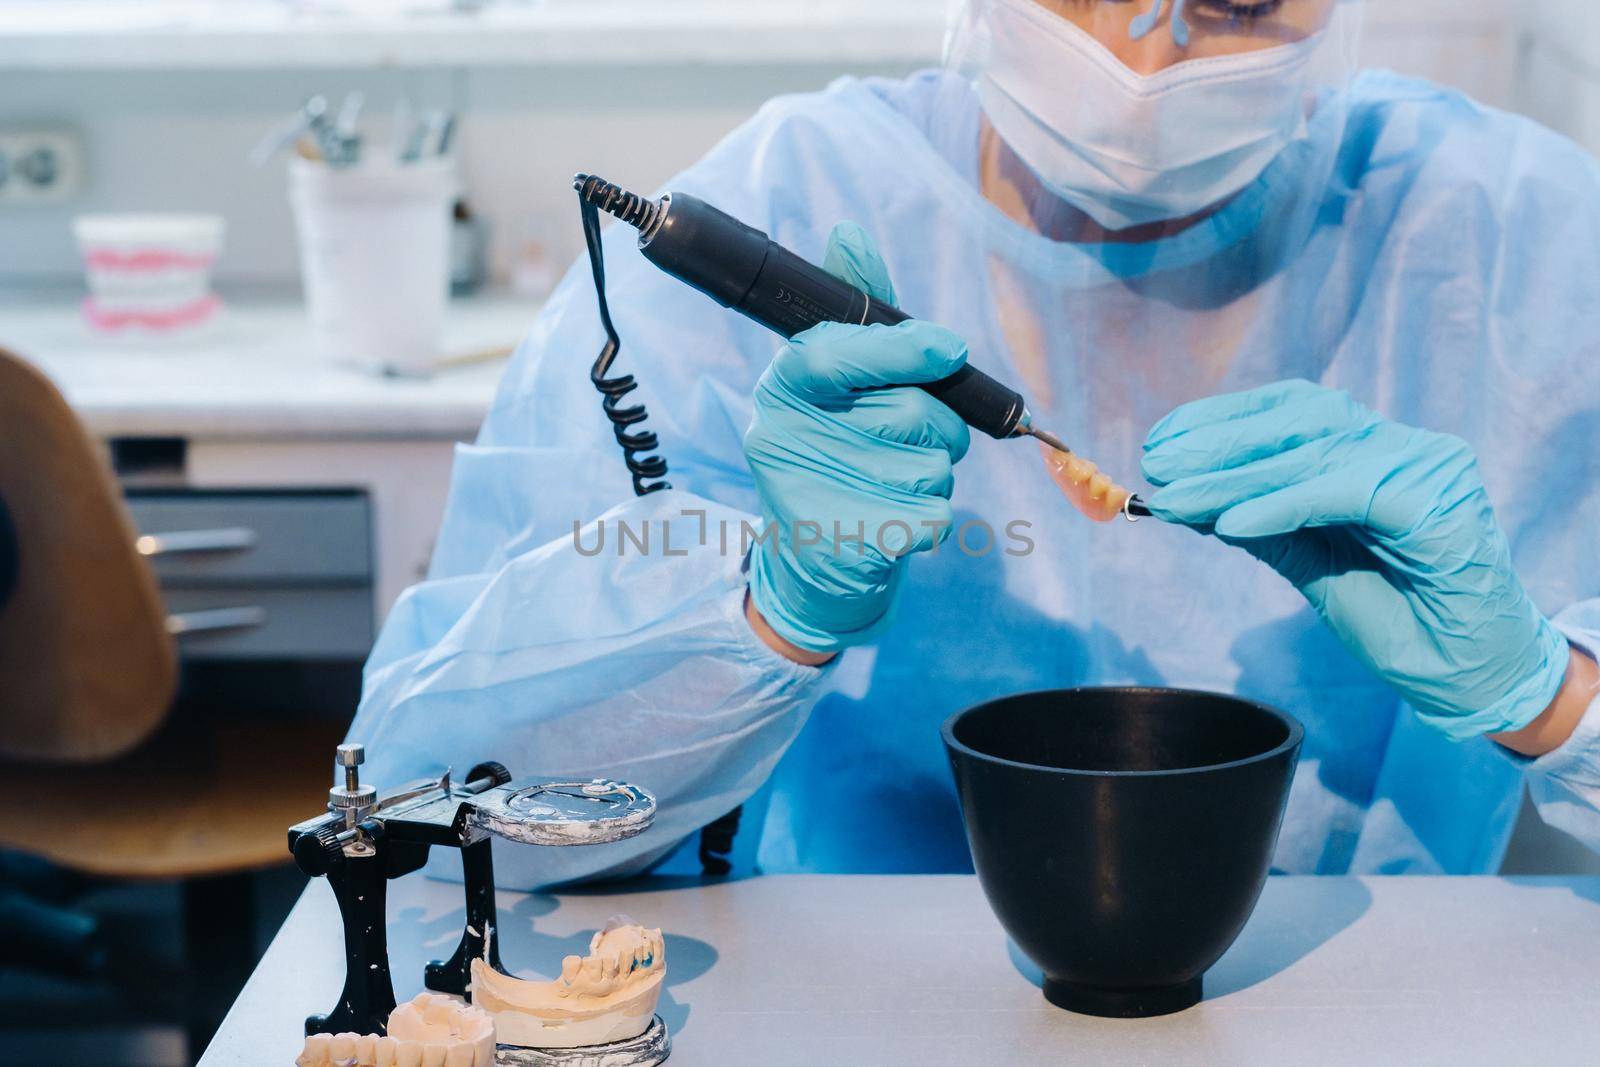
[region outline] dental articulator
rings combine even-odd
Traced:
[[[336,766],[344,781],[330,790],[327,811],[288,829],[288,845],[301,872],[326,878],[334,892],[343,922],[346,978],[334,1010],[307,1018],[299,1067],[644,1067],[664,1062],[671,1051],[667,1026],[655,1010],[663,984],[665,957],[662,934],[618,915],[592,937],[588,955],[565,957],[559,977],[544,983],[512,977],[501,962],[491,838],[525,844],[578,847],[618,841],[643,833],[653,822],[657,802],[647,790],[612,780],[520,782],[497,762],[480,763],[459,783],[447,772],[382,795],[360,777],[364,746],[346,743],[337,747]],[[450,959],[429,963],[424,970],[425,993],[397,1007],[390,970],[385,909],[386,882],[422,868],[433,846],[460,849],[464,879],[465,917],[461,936]]]

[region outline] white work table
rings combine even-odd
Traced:
[[[1206,977],[1206,1000],[1184,1013],[1150,1020],[1107,1020],[1074,1015],[1047,1005],[969,876],[775,876],[718,884],[555,895],[498,894],[503,959],[523,976],[554,977],[563,954],[584,953],[590,932],[618,911],[666,933],[667,978],[659,1010],[673,1033],[672,1067],[720,1065],[1225,1064],[1411,1064],[1595,1063],[1600,1051],[1600,879],[1420,878],[1273,878],[1240,940]],[[299,901],[205,1055],[200,1067],[289,1064],[300,1049],[304,1016],[331,1008],[343,982],[341,928],[332,892],[318,880]],[[412,876],[390,884],[389,933],[397,996],[404,1000],[420,991],[423,963],[450,954],[461,931],[461,886]]]

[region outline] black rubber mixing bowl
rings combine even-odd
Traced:
[[[1097,1016],[1144,1017],[1184,1010],[1202,998],[1202,974],[1226,952],[1245,924],[1265,884],[1303,734],[1298,721],[1269,707],[1218,694],[1158,688],[1084,688],[1036,692],[996,700],[956,714],[942,726],[977,874],[993,910],[1017,946],[1043,970],[1045,998],[1060,1007]]]

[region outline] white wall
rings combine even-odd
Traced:
[[[1367,0],[1360,56],[1362,64],[1422,75],[1463,89],[1478,99],[1498,107],[1516,106],[1518,71],[1518,34],[1515,11],[1523,5],[1517,0]],[[1528,0],[1535,7],[1542,0]]]
[[[603,68],[590,71],[488,70],[461,71],[91,72],[0,75],[0,126],[65,118],[82,130],[92,175],[83,199],[68,206],[0,211],[0,283],[21,278],[76,278],[79,268],[67,227],[72,214],[88,210],[197,210],[221,212],[230,222],[226,248],[218,277],[235,283],[294,279],[295,257],[281,158],[259,171],[248,167],[245,157],[262,134],[283,122],[310,95],[321,91],[336,101],[351,89],[362,89],[384,135],[389,108],[402,94],[422,105],[454,106],[464,113],[457,141],[470,200],[492,226],[502,248],[527,217],[543,216],[563,232],[575,226],[570,177],[586,168],[638,187],[650,187],[689,163],[773,94],[818,88],[839,72],[832,69],[754,66],[747,68]]]
[[[218,211],[231,227],[219,274],[225,283],[290,282],[295,278],[294,249],[279,160],[258,172],[244,163],[251,144],[314,91],[336,98],[352,87],[367,90],[370,110],[381,115],[403,93],[423,104],[452,105],[465,112],[459,142],[471,201],[493,228],[497,260],[503,265],[511,240],[536,218],[577,251],[567,178],[577,169],[591,169],[638,187],[650,187],[685,165],[774,93],[816,89],[844,70],[834,66],[751,65],[744,67],[606,67],[582,72],[545,70],[64,72],[0,73],[0,127],[51,118],[72,122],[84,132],[91,168],[90,184],[79,202],[59,207],[0,210],[0,281],[75,280],[79,272],[67,222],[78,211],[153,209]],[[1521,107],[1548,123],[1600,147],[1600,4],[1588,0],[1369,0],[1363,60],[1455,83],[1492,104]]]
[[[1489,104],[1520,110],[1600,153],[1600,4],[1592,0],[1368,0],[1363,61],[1370,65],[1417,72],[1458,85]]]
[[[1600,153],[1600,4],[1592,0],[1531,0],[1523,6],[1524,33],[1519,61],[1518,106]]]

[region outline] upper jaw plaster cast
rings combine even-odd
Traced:
[[[424,992],[409,1002],[396,1007],[388,1019],[388,1035],[318,1034],[307,1037],[302,1054],[294,1061],[297,1067],[494,1067],[496,1038],[494,1023],[486,1012],[444,994]]]
[[[588,956],[569,955],[563,959],[561,977],[549,982],[528,981],[503,975],[476,958],[471,963],[473,1002],[492,1016],[498,1043],[533,1048],[568,1048],[609,1043],[637,1037],[649,1027],[660,995],[664,974],[664,945],[660,929],[647,929],[623,916],[614,916],[591,939]]]

